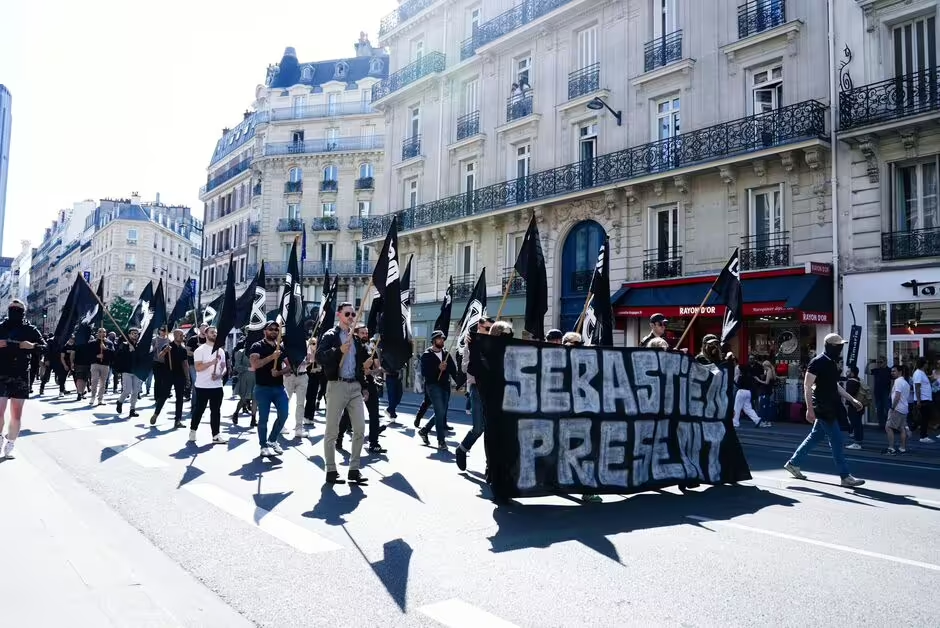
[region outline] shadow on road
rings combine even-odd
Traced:
[[[311,511],[303,513],[303,517],[322,520],[329,525],[339,526],[347,523],[345,516],[351,514],[366,496],[361,487],[354,485],[348,485],[349,493],[341,495],[336,492],[335,485],[325,483],[321,490],[320,499]]]

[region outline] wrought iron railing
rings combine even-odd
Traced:
[[[570,287],[573,292],[581,293],[585,293],[589,292],[594,272],[593,267],[592,269],[578,270],[571,274],[570,279]]]
[[[381,20],[379,32],[380,37],[384,35],[429,7],[438,0],[410,0],[399,5],[399,7],[387,15]]]
[[[323,118],[346,115],[368,114],[373,111],[371,102],[365,102],[361,101],[304,106],[300,107],[283,107],[260,112],[256,115],[258,122],[272,122],[276,121]]]
[[[421,154],[421,135],[416,135],[412,137],[402,140],[402,149],[401,153],[403,161],[416,157]]]
[[[825,124],[825,106],[817,101],[810,100],[760,114],[681,134],[675,137],[645,144],[476,189],[471,194],[463,193],[429,202],[388,215],[364,218],[363,238],[370,239],[385,237],[393,218],[397,221],[399,231],[405,231],[486,213],[518,205],[681,168],[810,139],[827,139]]]
[[[899,119],[940,109],[940,68],[933,67],[928,69],[847,90],[840,93],[840,130],[847,130],[868,125]]]
[[[643,273],[643,280],[670,278],[680,277],[682,274],[682,258],[681,247],[677,246],[672,247],[644,250]]]
[[[461,48],[472,46],[474,51],[487,44],[496,40],[513,31],[522,27],[531,22],[572,1],[573,0],[524,0],[511,9],[482,24],[476,28],[470,42],[463,42]]]
[[[339,220],[334,216],[328,216],[326,217],[314,217],[311,224],[311,231],[339,231]]]
[[[887,261],[924,258],[929,257],[940,257],[940,226],[931,228],[919,229],[906,231],[888,232],[882,234],[882,260]]]
[[[456,118],[456,140],[458,141],[480,133],[480,111],[475,111]]]
[[[260,221],[250,221],[248,225],[248,231],[249,235],[260,235],[261,231]]]
[[[533,112],[533,98],[532,91],[529,90],[524,93],[511,96],[507,99],[506,112],[506,118],[507,122],[516,120],[532,114]]]
[[[322,277],[327,270],[332,276],[359,276],[372,274],[374,263],[367,260],[317,260],[303,262],[301,271],[304,277]],[[280,276],[286,274],[287,268],[287,262],[271,262],[265,261],[265,277]],[[252,277],[257,271],[257,264],[252,264],[248,269]]]
[[[789,231],[778,232],[747,236],[742,238],[740,253],[740,265],[742,270],[758,270],[785,267],[790,265],[790,252]]]
[[[680,30],[663,36],[646,43],[644,47],[644,71],[648,72],[652,70],[680,60],[682,59],[682,31]]]
[[[372,86],[372,100],[376,101],[391,94],[420,79],[431,74],[444,71],[446,63],[445,55],[440,52],[425,53],[421,58],[399,70],[380,82]]]
[[[282,218],[278,220],[277,230],[280,232],[304,232],[304,224],[303,220],[296,218]]]
[[[475,54],[476,46],[473,34],[471,37],[462,41],[460,47],[460,60],[463,61],[471,57]],[[474,28],[474,33],[477,31]]]
[[[453,299],[464,299],[469,297],[472,293],[478,277],[472,274],[456,276],[453,279]]]
[[[568,99],[570,100],[593,92],[599,90],[599,63],[595,63],[569,74],[568,79]]]
[[[137,246],[138,244],[138,240],[136,239],[132,239],[128,238],[126,241],[127,245],[133,246]]]
[[[347,226],[347,229],[352,230],[362,230],[362,218],[359,216],[350,216]]]
[[[287,181],[284,186],[284,194],[301,193],[303,189],[303,181]]]
[[[136,269],[136,264],[132,263],[125,263],[124,267],[126,271],[135,271]]]
[[[250,161],[245,160],[223,171],[215,176],[208,179],[206,185],[200,188],[200,195],[201,195],[218,187],[240,174],[246,171],[250,168]]]
[[[323,192],[334,192],[334,193],[338,191],[338,180],[322,180],[320,183],[320,191]]]
[[[738,6],[738,35],[740,39],[765,31],[785,23],[786,19],[785,8],[785,0],[752,0]]]
[[[355,180],[354,185],[354,190],[370,190],[374,189],[374,177],[360,177]]]
[[[504,294],[509,294],[513,295],[524,294],[526,289],[526,283],[524,278],[515,273],[513,267],[503,269],[502,284],[502,289]]]
[[[313,154],[365,150],[375,150],[384,148],[384,136],[376,135],[372,136],[341,137],[329,139],[309,140],[294,142],[269,143],[264,146],[264,155],[269,156],[302,154]]]
[[[135,290],[128,290],[126,289],[122,291],[122,295],[125,297],[133,297],[137,296],[137,294]]]

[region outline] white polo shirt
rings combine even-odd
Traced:
[[[204,389],[217,388],[223,388],[223,381],[221,377],[217,379],[212,379],[213,369],[220,375],[224,374],[226,367],[224,350],[220,349],[218,352],[219,356],[219,362],[214,369],[210,368],[196,371],[195,387]],[[206,342],[198,347],[194,353],[194,363],[197,364],[201,362],[208,363],[212,361],[215,355],[212,350],[212,343]]]

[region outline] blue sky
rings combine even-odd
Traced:
[[[279,61],[286,46],[295,46],[301,62],[353,55],[360,31],[366,31],[375,45],[380,19],[397,6],[396,0],[362,0],[347,2],[280,0],[274,3],[240,0],[164,0],[155,3],[120,0],[7,0],[0,3],[0,78],[13,94],[12,144],[3,253],[14,256],[22,239],[31,239],[35,247],[57,210],[88,198],[125,197],[136,191],[149,201],[159,192],[162,202],[188,205],[201,217],[198,188],[205,183],[206,165],[223,127],[236,125],[252,101],[256,86],[264,81],[267,65]]]

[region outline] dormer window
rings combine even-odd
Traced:
[[[335,67],[334,78],[337,79],[345,79],[348,69],[348,65],[343,61],[337,63]]]
[[[313,68],[308,65],[303,68],[301,75],[301,81],[311,81],[313,78]]]
[[[379,58],[372,58],[370,62],[370,73],[375,74],[383,72],[383,61]]]

